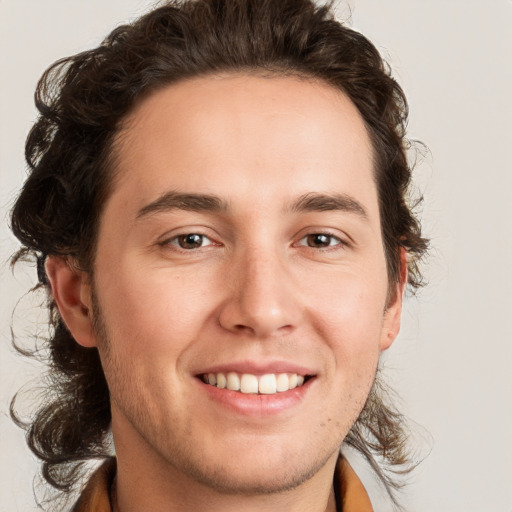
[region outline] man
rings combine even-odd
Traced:
[[[390,466],[407,463],[400,415],[384,404],[375,380],[380,353],[391,345],[399,330],[403,287],[420,283],[416,262],[427,246],[406,201],[410,172],[404,150],[406,100],[373,46],[362,36],[333,20],[330,10],[307,1],[205,0],[197,2],[170,2],[131,25],[116,29],[100,47],[57,63],[42,77],[38,90],[40,117],[27,140],[27,158],[32,171],[13,210],[12,225],[26,252],[36,255],[41,284],[48,288],[54,332],[49,346],[56,393],[29,427],[29,445],[42,460],[44,477],[55,487],[69,492],[76,482],[76,471],[84,460],[109,456],[109,434],[112,430],[116,457],[108,459],[91,479],[72,510],[155,511],[219,510],[364,511],[372,508],[363,486],[339,451],[344,442],[360,450],[392,491],[393,481],[379,469],[374,457],[381,455]]]

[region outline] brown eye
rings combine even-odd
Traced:
[[[313,248],[324,248],[342,245],[342,242],[339,238],[329,234],[323,233],[315,233],[308,235],[301,239],[300,244],[306,246]]]
[[[210,240],[205,236],[200,234],[192,233],[187,234],[178,236],[175,240],[177,244],[180,248],[189,250],[192,249],[196,249],[204,246],[205,245],[210,245]]]

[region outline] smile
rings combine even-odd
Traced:
[[[220,389],[225,389],[239,392],[245,394],[259,394],[270,395],[288,391],[302,386],[309,377],[293,373],[271,373],[258,376],[253,374],[246,373],[240,374],[236,372],[220,373],[203,373],[202,378],[205,383]]]

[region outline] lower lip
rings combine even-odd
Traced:
[[[288,391],[268,395],[264,394],[246,394],[225,389],[220,389],[215,386],[204,383],[201,379],[196,379],[198,383],[210,399],[220,404],[235,413],[247,416],[263,417],[275,415],[297,406],[304,400],[315,379],[311,377],[301,386]]]

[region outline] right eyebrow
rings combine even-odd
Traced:
[[[139,210],[136,217],[138,219],[145,217],[154,213],[164,212],[176,209],[191,211],[200,211],[223,212],[228,210],[228,204],[223,200],[217,196],[208,194],[180,193],[174,191],[170,191],[162,195]]]

